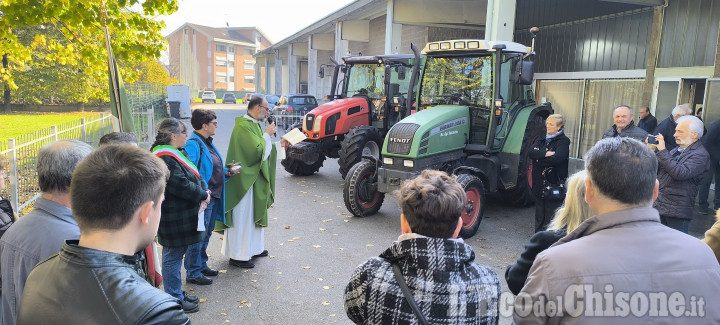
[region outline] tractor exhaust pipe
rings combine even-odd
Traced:
[[[411,42],[411,49],[413,52],[415,59],[412,72],[408,90],[408,95],[406,103],[406,110],[405,117],[410,116],[412,109],[413,103],[415,103],[415,98],[414,89],[417,81],[419,77],[420,61],[420,52],[418,48]]]

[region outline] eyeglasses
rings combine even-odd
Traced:
[[[269,107],[268,106],[264,106],[260,105],[258,106],[267,110],[269,110]]]
[[[218,125],[216,121],[212,121],[214,122],[210,122],[206,124],[211,124],[215,126],[217,126]]]

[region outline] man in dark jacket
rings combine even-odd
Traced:
[[[668,151],[678,147],[673,136],[675,132],[677,124],[677,120],[682,116],[691,115],[692,111],[688,104],[682,104],[677,106],[672,110],[671,115],[660,123],[655,130],[654,134],[656,135],[661,134],[665,141],[665,145]]]
[[[712,212],[709,208],[708,198],[709,194],[709,188],[714,177],[716,186],[715,184],[714,210],[720,209],[720,121],[715,121],[710,127],[707,133],[702,139],[703,145],[709,154],[711,159],[709,171],[705,175],[704,179],[701,183],[698,195],[699,212],[706,215]]]
[[[644,141],[648,134],[647,132],[634,124],[633,117],[634,116],[631,108],[626,105],[621,105],[616,107],[613,114],[614,125],[607,129],[602,136],[603,139],[611,137],[626,137],[633,138],[640,141]]]
[[[639,121],[637,126],[643,129],[648,133],[652,134],[657,126],[657,120],[650,112],[649,107],[641,107],[639,113]]]
[[[75,219],[80,229],[80,240],[66,240],[61,250],[38,264],[30,274],[25,288],[18,318],[18,324],[187,324],[189,321],[177,299],[151,285],[134,271],[135,260],[134,253],[148,246],[155,236],[158,228],[164,189],[169,172],[165,164],[146,150],[127,145],[108,145],[100,148],[79,163],[73,175],[70,195]]]
[[[703,123],[695,116],[683,116],[678,119],[674,137],[678,146],[670,151],[666,147],[665,140],[662,134],[657,135],[657,145],[647,144],[652,149],[657,149],[656,154],[659,166],[658,170],[659,192],[657,199],[652,206],[658,210],[662,224],[687,234],[690,221],[693,215],[693,208],[699,185],[703,178],[704,174],[709,167],[710,156],[699,140],[703,134]]]

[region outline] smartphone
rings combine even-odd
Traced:
[[[657,141],[655,136],[651,135],[649,136],[648,137],[648,143],[651,144],[657,144]]]

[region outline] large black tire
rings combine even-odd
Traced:
[[[385,197],[385,193],[377,191],[377,175],[375,175],[375,162],[368,160],[363,160],[351,168],[348,174],[349,176],[344,185],[343,196],[346,208],[356,217],[362,217],[374,214],[380,209]]]
[[[525,207],[534,204],[534,197],[532,193],[532,165],[531,160],[528,155],[531,145],[539,138],[544,136],[546,132],[545,125],[545,118],[536,114],[528,121],[523,140],[520,155],[520,159],[518,167],[518,175],[517,184],[514,188],[507,190],[501,192],[502,197],[505,202],[511,205]]]
[[[371,155],[380,160],[380,151],[382,147],[382,138],[378,129],[371,126],[361,126],[352,129],[346,134],[340,146],[338,163],[341,176],[344,180],[348,172],[352,167],[361,161],[363,155]]]
[[[323,165],[324,159],[325,161],[325,156],[318,154],[318,159],[312,162],[305,162],[291,158],[286,158],[281,161],[281,163],[284,167],[286,171],[294,175],[303,176],[308,176],[313,174],[317,172]]]
[[[466,201],[465,208],[461,216],[463,224],[460,231],[459,236],[466,239],[474,236],[478,229],[483,217],[486,200],[484,185],[478,177],[468,174],[462,174],[457,176],[457,181],[462,187],[466,194]]]

